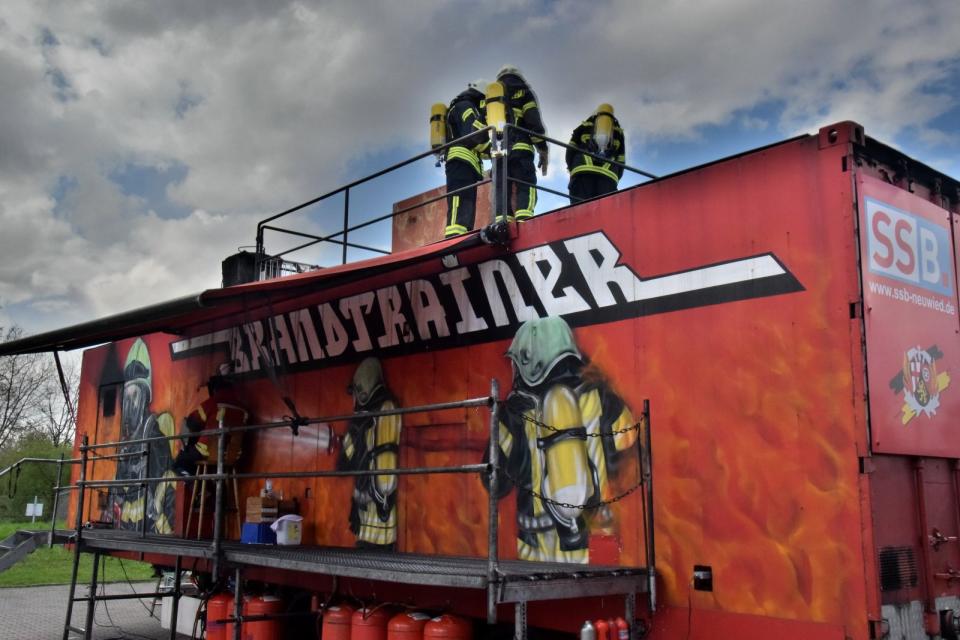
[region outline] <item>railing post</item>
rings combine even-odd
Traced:
[[[54,544],[54,540],[56,533],[57,512],[59,507],[59,496],[61,489],[62,468],[63,464],[64,455],[61,451],[57,465],[57,472],[55,485],[51,518],[51,526],[48,541],[48,548],[52,548]]]
[[[213,545],[214,581],[218,580],[221,560],[221,552],[223,532],[224,490],[224,461],[226,450],[226,441],[223,418],[219,422],[219,429],[217,447],[217,478],[215,488],[215,503]],[[198,525],[202,527],[202,522]]]
[[[499,420],[498,416],[499,400],[499,384],[494,378],[491,382],[491,408],[489,450],[488,531],[487,604],[487,624],[495,624],[497,619],[496,598],[496,590],[498,582],[498,514],[499,448]]]
[[[655,521],[654,514],[654,505],[652,455],[652,440],[650,414],[650,401],[646,398],[643,403],[643,420],[645,428],[641,466],[642,479],[644,480],[647,508],[645,527],[647,531],[646,540],[646,547],[648,582],[649,603],[651,615],[655,612],[657,605],[656,582],[656,570],[654,534]],[[629,620],[628,623],[633,627],[635,621]]]
[[[174,578],[175,578],[171,610],[171,626],[169,640],[177,640],[177,633],[179,609],[179,600],[181,596],[181,586],[182,556],[177,555],[175,561]]]
[[[149,502],[150,491],[147,485],[143,480],[149,476],[149,448],[151,443],[147,442],[142,445],[140,454],[142,462],[140,470],[140,479],[141,481],[138,493],[139,501],[141,505],[140,538],[146,538],[148,502]]]
[[[349,219],[349,200],[350,190],[349,187],[344,190],[344,204],[342,248],[342,264],[347,264],[347,252],[348,248],[347,243],[348,239]]]
[[[74,558],[71,573],[71,584],[67,604],[66,617],[62,640],[69,640],[71,630],[74,601],[81,549],[81,538],[83,522],[83,514],[86,472],[88,453],[87,447],[89,442],[88,436],[84,434],[81,441],[81,464],[78,483],[78,494],[75,518]]]
[[[241,632],[242,618],[242,609],[243,597],[241,569],[237,567],[234,574],[235,579],[234,592],[234,621],[233,640],[242,640]]]
[[[99,552],[95,552],[93,556],[93,564],[89,589],[86,616],[84,628],[84,640],[90,640],[92,637],[93,626],[96,604],[97,602],[96,593],[98,586],[98,572],[101,556]]]

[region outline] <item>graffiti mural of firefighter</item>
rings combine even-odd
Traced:
[[[149,352],[143,340],[138,338],[131,347],[124,364],[121,424],[121,441],[160,436],[175,435],[175,422],[169,411],[154,415],[149,408],[152,399],[152,374]],[[147,532],[163,534],[172,533],[175,504],[175,489],[173,483],[160,483],[148,487],[144,496],[138,486],[119,487],[112,491],[109,502],[113,521],[118,527],[125,529],[138,529],[145,516]],[[143,477],[172,477],[173,449],[174,441],[150,443],[149,456],[131,455],[121,458],[117,466],[116,478],[125,480]],[[130,444],[119,448],[123,454],[136,454],[142,450],[142,444]]]
[[[356,539],[356,546],[391,550],[395,548],[397,533],[397,517],[396,500],[397,476],[393,475],[356,476],[351,502],[349,526]],[[377,417],[355,417],[350,421],[337,462],[337,470],[359,470],[392,469],[397,467],[401,426],[400,415]],[[397,404],[386,386],[380,361],[373,357],[363,360],[357,368],[348,391],[353,396],[355,411],[383,411],[396,408]]]
[[[638,441],[632,413],[578,349],[571,329],[560,316],[529,320],[521,326],[506,354],[513,366],[513,386],[502,411],[499,432],[500,463],[509,477],[499,480],[500,498],[516,488],[518,540],[518,557],[523,560],[585,563],[589,561],[589,537],[591,532],[613,533],[617,530],[613,515],[605,501],[612,497],[608,477],[617,471],[619,458]]]

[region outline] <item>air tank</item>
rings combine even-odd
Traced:
[[[614,111],[612,105],[604,103],[597,108],[595,121],[593,139],[601,155],[606,154],[609,150],[613,135],[614,124],[613,117]]]
[[[506,122],[506,107],[504,97],[504,85],[500,82],[496,81],[491,83],[487,86],[485,101],[486,115],[486,121],[489,126],[493,126],[497,133],[502,133]]]
[[[447,106],[442,103],[436,103],[431,106],[430,119],[430,143],[432,150],[442,146],[446,143],[446,124]]]

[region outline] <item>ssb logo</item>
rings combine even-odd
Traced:
[[[947,228],[869,197],[865,201],[867,224],[869,271],[946,295],[952,295],[951,269],[950,262],[952,254],[950,236]]]

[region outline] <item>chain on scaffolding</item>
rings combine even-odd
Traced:
[[[553,500],[530,488],[523,486],[519,480],[511,475],[505,467],[500,467],[500,471],[511,481],[518,490],[533,496],[546,503],[562,508],[584,510],[593,509],[612,504],[622,500],[637,491],[644,484],[642,473],[638,482],[623,492],[609,499],[594,501],[584,504],[574,504]],[[622,429],[606,432],[586,433],[584,437],[610,437],[643,429],[646,417],[642,415],[640,420],[629,426]],[[550,431],[556,432],[565,431],[563,429],[547,424],[523,413],[508,410],[510,413],[532,424]]]
[[[641,417],[639,421],[625,428],[606,432],[585,433],[585,437],[595,437],[599,438],[606,437],[612,437],[623,434],[638,431],[644,427],[645,417]],[[566,430],[545,423],[525,414],[507,409],[511,414],[539,427],[555,432],[559,432]]]
[[[533,496],[544,502],[555,506],[569,509],[586,510],[599,508],[603,506],[607,506],[622,500],[638,490],[643,484],[642,476],[636,484],[619,494],[606,500],[599,500],[584,504],[572,504],[554,500],[545,496],[529,487],[522,486],[519,480],[511,475],[505,468],[501,467],[499,470],[511,481],[518,490]]]

